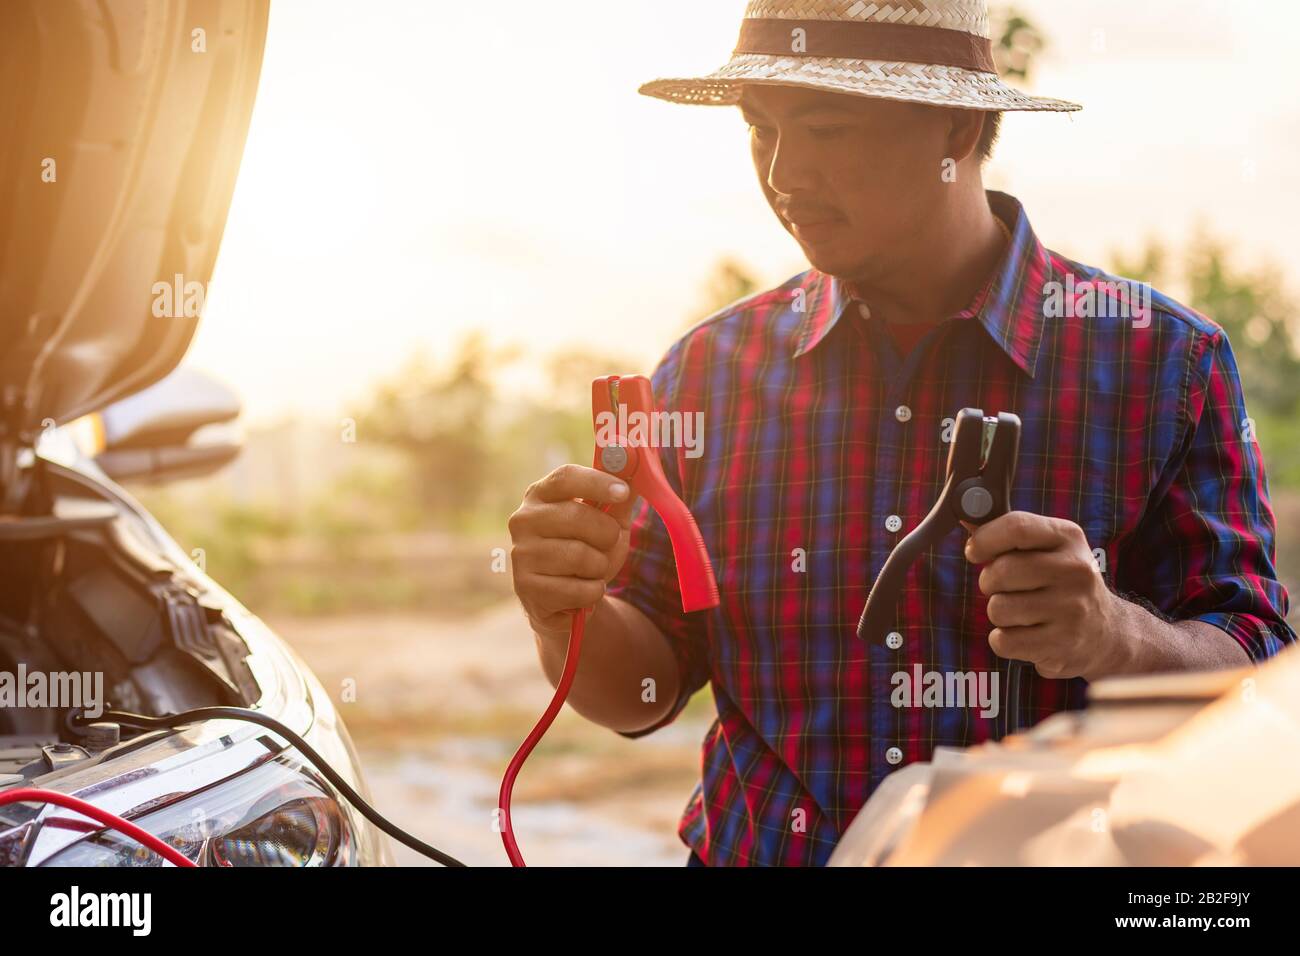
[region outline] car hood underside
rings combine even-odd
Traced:
[[[0,447],[30,446],[41,429],[85,414],[158,381],[178,364],[191,341],[216,258],[250,121],[260,71],[269,0],[6,0],[0,7],[0,179]]]

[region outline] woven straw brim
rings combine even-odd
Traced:
[[[991,111],[1039,111],[1068,112],[1082,109],[1081,105],[1061,100],[1030,96],[1006,85],[994,74],[936,65],[844,59],[793,57],[737,53],[727,65],[709,76],[698,78],[660,79],[644,84],[638,91],[645,95],[682,104],[724,106],[737,104],[744,86],[755,84],[806,87],[840,93],[941,106]]]

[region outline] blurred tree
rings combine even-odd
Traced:
[[[716,263],[704,285],[701,311],[690,317],[682,327],[683,331],[689,330],[704,319],[759,290],[759,281],[744,265],[731,258],[723,258]]]
[[[746,267],[732,259],[723,259],[716,264],[713,272],[706,285],[705,317],[757,291],[759,282]]]
[[[1271,268],[1252,274],[1232,272],[1227,265],[1223,248],[1209,239],[1193,246],[1188,268],[1190,277],[1190,299],[1193,305],[1224,327],[1242,361],[1245,386],[1253,405],[1276,415],[1291,415],[1300,403],[1300,358],[1289,322],[1296,310],[1294,302],[1287,298],[1280,275]]]
[[[590,416],[590,383],[597,377],[614,374],[651,374],[658,357],[648,360],[632,360],[625,356],[576,348],[572,348],[551,355],[545,361],[549,403],[557,409],[576,408]]]
[[[1033,23],[1014,7],[995,7],[990,12],[995,61],[1000,75],[1023,81],[1028,80],[1038,55],[1046,49],[1046,40]]]
[[[1167,290],[1177,287],[1188,305],[1225,328],[1239,367],[1242,385],[1274,487],[1300,487],[1300,369],[1300,352],[1291,322],[1297,308],[1276,268],[1267,267],[1251,272],[1234,268],[1221,241],[1204,234],[1194,237],[1176,266],[1170,254],[1157,240],[1152,240],[1133,258],[1112,254],[1113,272]]]
[[[429,515],[456,525],[477,506],[491,468],[490,418],[495,398],[490,380],[492,369],[503,361],[503,353],[490,350],[480,332],[463,338],[449,364],[439,369],[423,354],[415,355],[393,380],[379,385],[369,407],[358,420],[358,441],[374,441],[392,446],[410,456],[420,502]]]
[[[1290,322],[1297,305],[1287,296],[1282,279],[1275,269],[1267,268],[1252,273],[1233,269],[1222,242],[1201,234],[1188,247],[1180,270],[1172,268],[1167,250],[1153,239],[1134,259],[1112,256],[1117,274],[1164,288],[1180,282],[1187,304],[1225,328],[1241,369],[1243,387],[1253,408],[1278,415],[1292,415],[1300,405],[1300,356]]]

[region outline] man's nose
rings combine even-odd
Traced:
[[[817,174],[816,167],[810,160],[807,150],[802,148],[794,136],[781,136],[770,157],[767,178],[768,187],[780,195],[791,196],[809,191],[816,184]]]

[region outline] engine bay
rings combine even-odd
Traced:
[[[17,784],[105,753],[136,732],[110,723],[74,723],[83,711],[90,720],[109,708],[153,716],[205,706],[246,706],[257,700],[260,691],[247,663],[248,647],[225,618],[220,602],[205,594],[200,583],[168,559],[147,524],[124,503],[106,498],[97,485],[63,467],[40,461],[26,509],[34,517],[0,517],[0,784]]]

